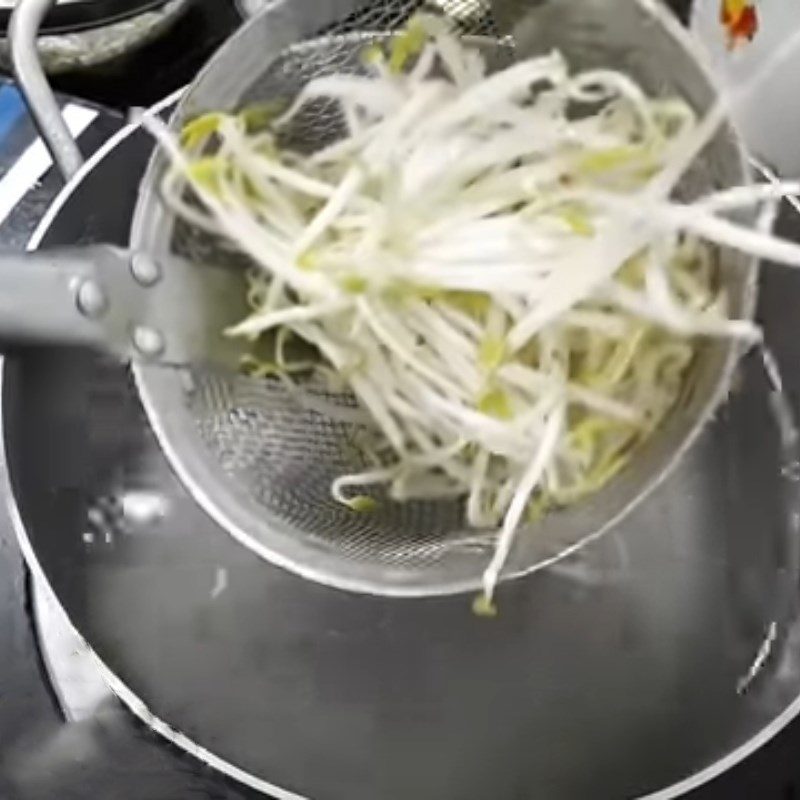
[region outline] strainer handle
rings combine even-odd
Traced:
[[[120,330],[120,315],[125,316],[115,299],[133,279],[128,277],[129,254],[123,250],[105,245],[26,253],[0,253],[0,342],[1,346],[32,344],[70,344],[93,345],[125,355],[130,347],[130,335],[126,329]]]
[[[60,108],[50,87],[38,55],[37,44],[38,34],[42,21],[57,0],[17,0],[9,25],[9,40],[14,73],[37,129],[51,154],[56,165],[64,179],[69,180],[83,164],[83,157],[61,114]]]
[[[109,352],[123,360],[147,361],[176,366],[201,363],[226,370],[237,370],[242,357],[252,348],[248,340],[227,336],[224,331],[248,315],[245,272],[237,267],[197,264],[174,257],[163,267],[147,256],[108,245],[89,245],[24,253],[0,252],[0,348],[34,344],[57,345],[85,345]]]

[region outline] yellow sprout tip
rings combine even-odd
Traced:
[[[496,605],[484,592],[474,598],[472,605],[472,611],[476,616],[484,618],[496,618],[498,615],[498,609]]]
[[[489,391],[480,398],[478,405],[478,410],[487,415],[502,419],[509,419],[513,417],[513,413],[509,399],[506,393],[499,389],[495,389]]]
[[[378,506],[377,501],[370,497],[361,495],[347,500],[347,506],[352,510],[359,513],[366,513],[374,511]]]

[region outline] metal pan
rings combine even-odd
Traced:
[[[266,564],[236,544],[200,510],[175,478],[155,442],[125,369],[90,355],[43,349],[5,363],[2,390],[7,493],[18,536],[36,577],[47,580],[78,631],[98,656],[104,676],[132,710],[166,737],[228,774],[275,797],[305,796],[323,800],[476,800],[533,797],[557,798],[675,796],[729,767],[780,729],[800,709],[800,657],[785,587],[797,587],[797,483],[793,474],[781,474],[781,450],[760,365],[745,361],[739,391],[670,480],[623,524],[561,565],[508,588],[497,620],[476,620],[461,597],[400,601],[356,596],[312,585]],[[81,240],[86,211],[96,214],[96,234],[113,243],[126,241],[137,173],[145,164],[149,143],[131,131],[115,147],[99,154],[56,201],[33,242],[54,247]],[[796,364],[800,351],[793,323],[800,281],[789,272],[772,271],[765,275],[760,312],[779,361]],[[108,184],[128,187],[117,206],[96,203]],[[795,408],[800,407],[800,377],[789,374],[786,385]],[[224,570],[226,587],[219,593],[219,570]]]
[[[461,596],[398,600],[354,595],[317,586],[265,563],[232,540],[199,506],[176,479],[153,436],[126,368],[84,351],[39,349],[5,362],[2,389],[7,498],[21,545],[37,578],[48,581],[75,626],[96,653],[104,676],[132,710],[161,733],[236,779],[276,796],[344,800],[566,798],[676,795],[728,767],[779,729],[800,709],[800,663],[794,623],[798,563],[798,487],[796,471],[787,469],[759,363],[744,362],[740,388],[676,470],[648,501],[578,554],[528,580],[509,585],[498,620],[476,620]],[[96,236],[113,245],[126,243],[138,184],[151,144],[133,129],[81,169],[46,217],[32,245],[52,248],[86,243],[84,220],[91,212]],[[781,363],[795,363],[800,353],[792,322],[800,285],[791,273],[771,272],[765,277],[760,306],[769,339]],[[787,392],[796,407],[800,378],[789,374]],[[101,202],[109,185],[122,187],[115,204]]]
[[[62,0],[49,11],[42,24],[42,32],[46,34],[63,33],[70,33],[108,25],[164,6],[170,0]],[[4,0],[0,4],[0,30],[7,28],[15,3]]]

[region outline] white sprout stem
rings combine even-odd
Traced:
[[[376,484],[388,483],[396,477],[398,471],[396,467],[393,467],[340,476],[333,481],[331,488],[331,494],[336,501],[344,505],[348,505],[349,499],[345,494],[345,490],[355,487],[361,487]]]
[[[341,314],[352,305],[352,301],[345,299],[306,306],[295,306],[265,313],[257,313],[241,323],[227,330],[226,334],[230,336],[240,336],[247,337],[256,335],[278,327],[284,326],[299,322],[306,322],[330,315]]]
[[[561,402],[551,413],[545,427],[543,436],[538,449],[521,479],[506,514],[493,557],[485,571],[482,579],[485,596],[491,601],[503,567],[507,560],[516,534],[532,493],[537,486],[556,448],[564,421],[564,406]]]
[[[313,218],[304,232],[294,245],[293,249],[295,256],[301,256],[319,239],[345,209],[350,199],[354,196],[363,180],[363,174],[361,170],[356,168],[351,168],[341,182],[322,210]]]
[[[718,213],[722,211],[732,210],[749,207],[762,203],[784,199],[795,199],[800,193],[800,181],[779,182],[775,179],[766,185],[734,187],[716,192],[704,198],[694,205],[708,212]]]

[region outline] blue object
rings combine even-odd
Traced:
[[[0,141],[2,141],[12,130],[20,119],[26,112],[25,104],[18,90],[10,84],[0,85]]]

